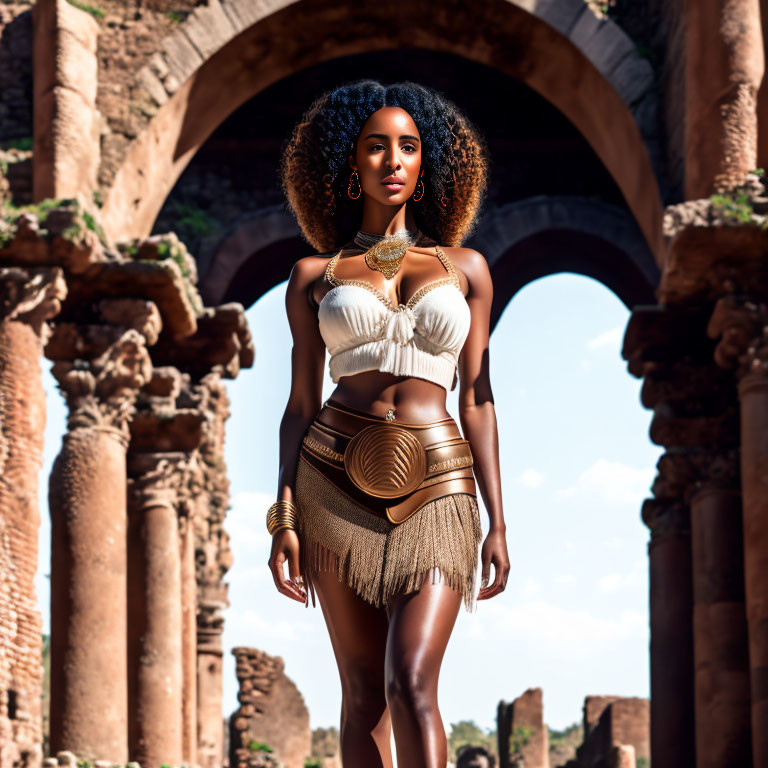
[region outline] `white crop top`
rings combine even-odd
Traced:
[[[366,280],[336,278],[333,271],[342,251],[329,260],[324,277],[334,286],[323,297],[318,306],[319,329],[330,355],[329,368],[332,381],[337,382],[343,376],[369,370],[378,370],[396,375],[423,378],[453,391],[458,379],[458,358],[469,331],[470,312],[454,266],[439,246],[435,246],[436,252],[449,276],[433,281],[420,288],[407,302],[394,307],[387,296]]]

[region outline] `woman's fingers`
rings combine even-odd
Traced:
[[[283,565],[287,558],[285,549],[275,549],[272,554],[268,562],[269,567],[273,577],[274,582],[279,592],[291,598],[301,602],[305,602],[305,591],[299,588],[293,581],[299,574],[293,575],[288,579],[285,577]],[[298,553],[296,553],[296,562],[298,562]]]

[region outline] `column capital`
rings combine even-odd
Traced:
[[[127,447],[128,435],[128,423],[135,409],[135,401],[139,390],[151,377],[152,365],[145,343],[145,338],[136,330],[130,329],[122,332],[115,332],[116,338],[100,356],[91,359],[59,360],[52,365],[52,372],[69,406],[68,427],[69,432],[80,429],[99,429],[113,432]]]
[[[42,345],[46,344],[51,333],[48,320],[58,315],[61,305],[67,294],[67,286],[61,267],[13,267],[0,267],[0,320],[16,320],[28,324],[40,338]]]
[[[711,338],[719,339],[715,352],[715,360],[721,368],[734,370],[739,379],[753,373],[768,374],[768,304],[743,295],[729,294],[718,299],[708,325],[707,332]]]
[[[649,528],[651,532],[651,545],[660,540],[672,537],[690,537],[690,519],[689,510],[686,504],[679,500],[648,498],[642,504],[642,520]]]
[[[166,504],[176,509],[180,516],[190,517],[190,508],[194,501],[204,490],[203,474],[197,452],[171,452],[141,453],[130,451],[127,458],[128,478],[128,492],[134,509],[141,509],[157,504]]]

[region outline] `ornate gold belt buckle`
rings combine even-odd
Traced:
[[[347,475],[358,488],[372,496],[379,498],[393,498],[409,493],[422,483],[426,475],[426,452],[422,444],[412,432],[396,425],[374,424],[363,429],[350,440],[344,452],[344,464]]]

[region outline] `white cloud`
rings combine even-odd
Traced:
[[[518,478],[518,482],[524,486],[530,488],[536,488],[542,485],[543,479],[543,475],[533,468],[528,468],[521,473]]]
[[[602,546],[609,549],[617,549],[622,547],[625,543],[624,539],[620,537],[613,537],[615,538],[606,539],[602,541]]]
[[[531,598],[537,594],[541,592],[541,584],[537,582],[530,578],[526,578],[526,579],[521,591],[524,598],[527,600]]]
[[[566,584],[574,582],[574,576],[571,572],[566,574],[561,574],[557,576],[553,577],[553,582],[556,584]]]
[[[588,341],[586,347],[592,350],[608,347],[613,348],[619,348],[623,337],[624,329],[620,327],[616,327],[599,334]]]
[[[275,620],[274,617],[266,618],[252,609],[246,609],[238,612],[230,610],[227,615],[227,622],[231,623],[230,634],[240,637],[258,638],[258,642],[263,643],[265,639],[276,640],[282,642],[294,642],[306,640],[313,636],[314,626],[308,623],[295,620]]]
[[[649,488],[655,473],[655,467],[636,468],[617,462],[601,458],[596,461],[581,474],[574,485],[556,491],[556,497],[563,499],[568,499],[583,493],[597,496],[610,503],[639,504],[649,493]]]
[[[598,582],[598,587],[601,592],[610,593],[614,593],[624,588],[640,585],[642,582],[642,574],[637,570],[626,572],[610,573],[603,576]]]
[[[530,642],[543,653],[556,653],[561,658],[576,658],[594,654],[618,641],[635,637],[639,634],[648,632],[648,614],[632,611],[624,611],[609,618],[599,617],[582,610],[575,610],[550,604],[544,601],[530,601],[516,606],[489,602],[481,608],[490,636],[515,636],[518,640]]]

